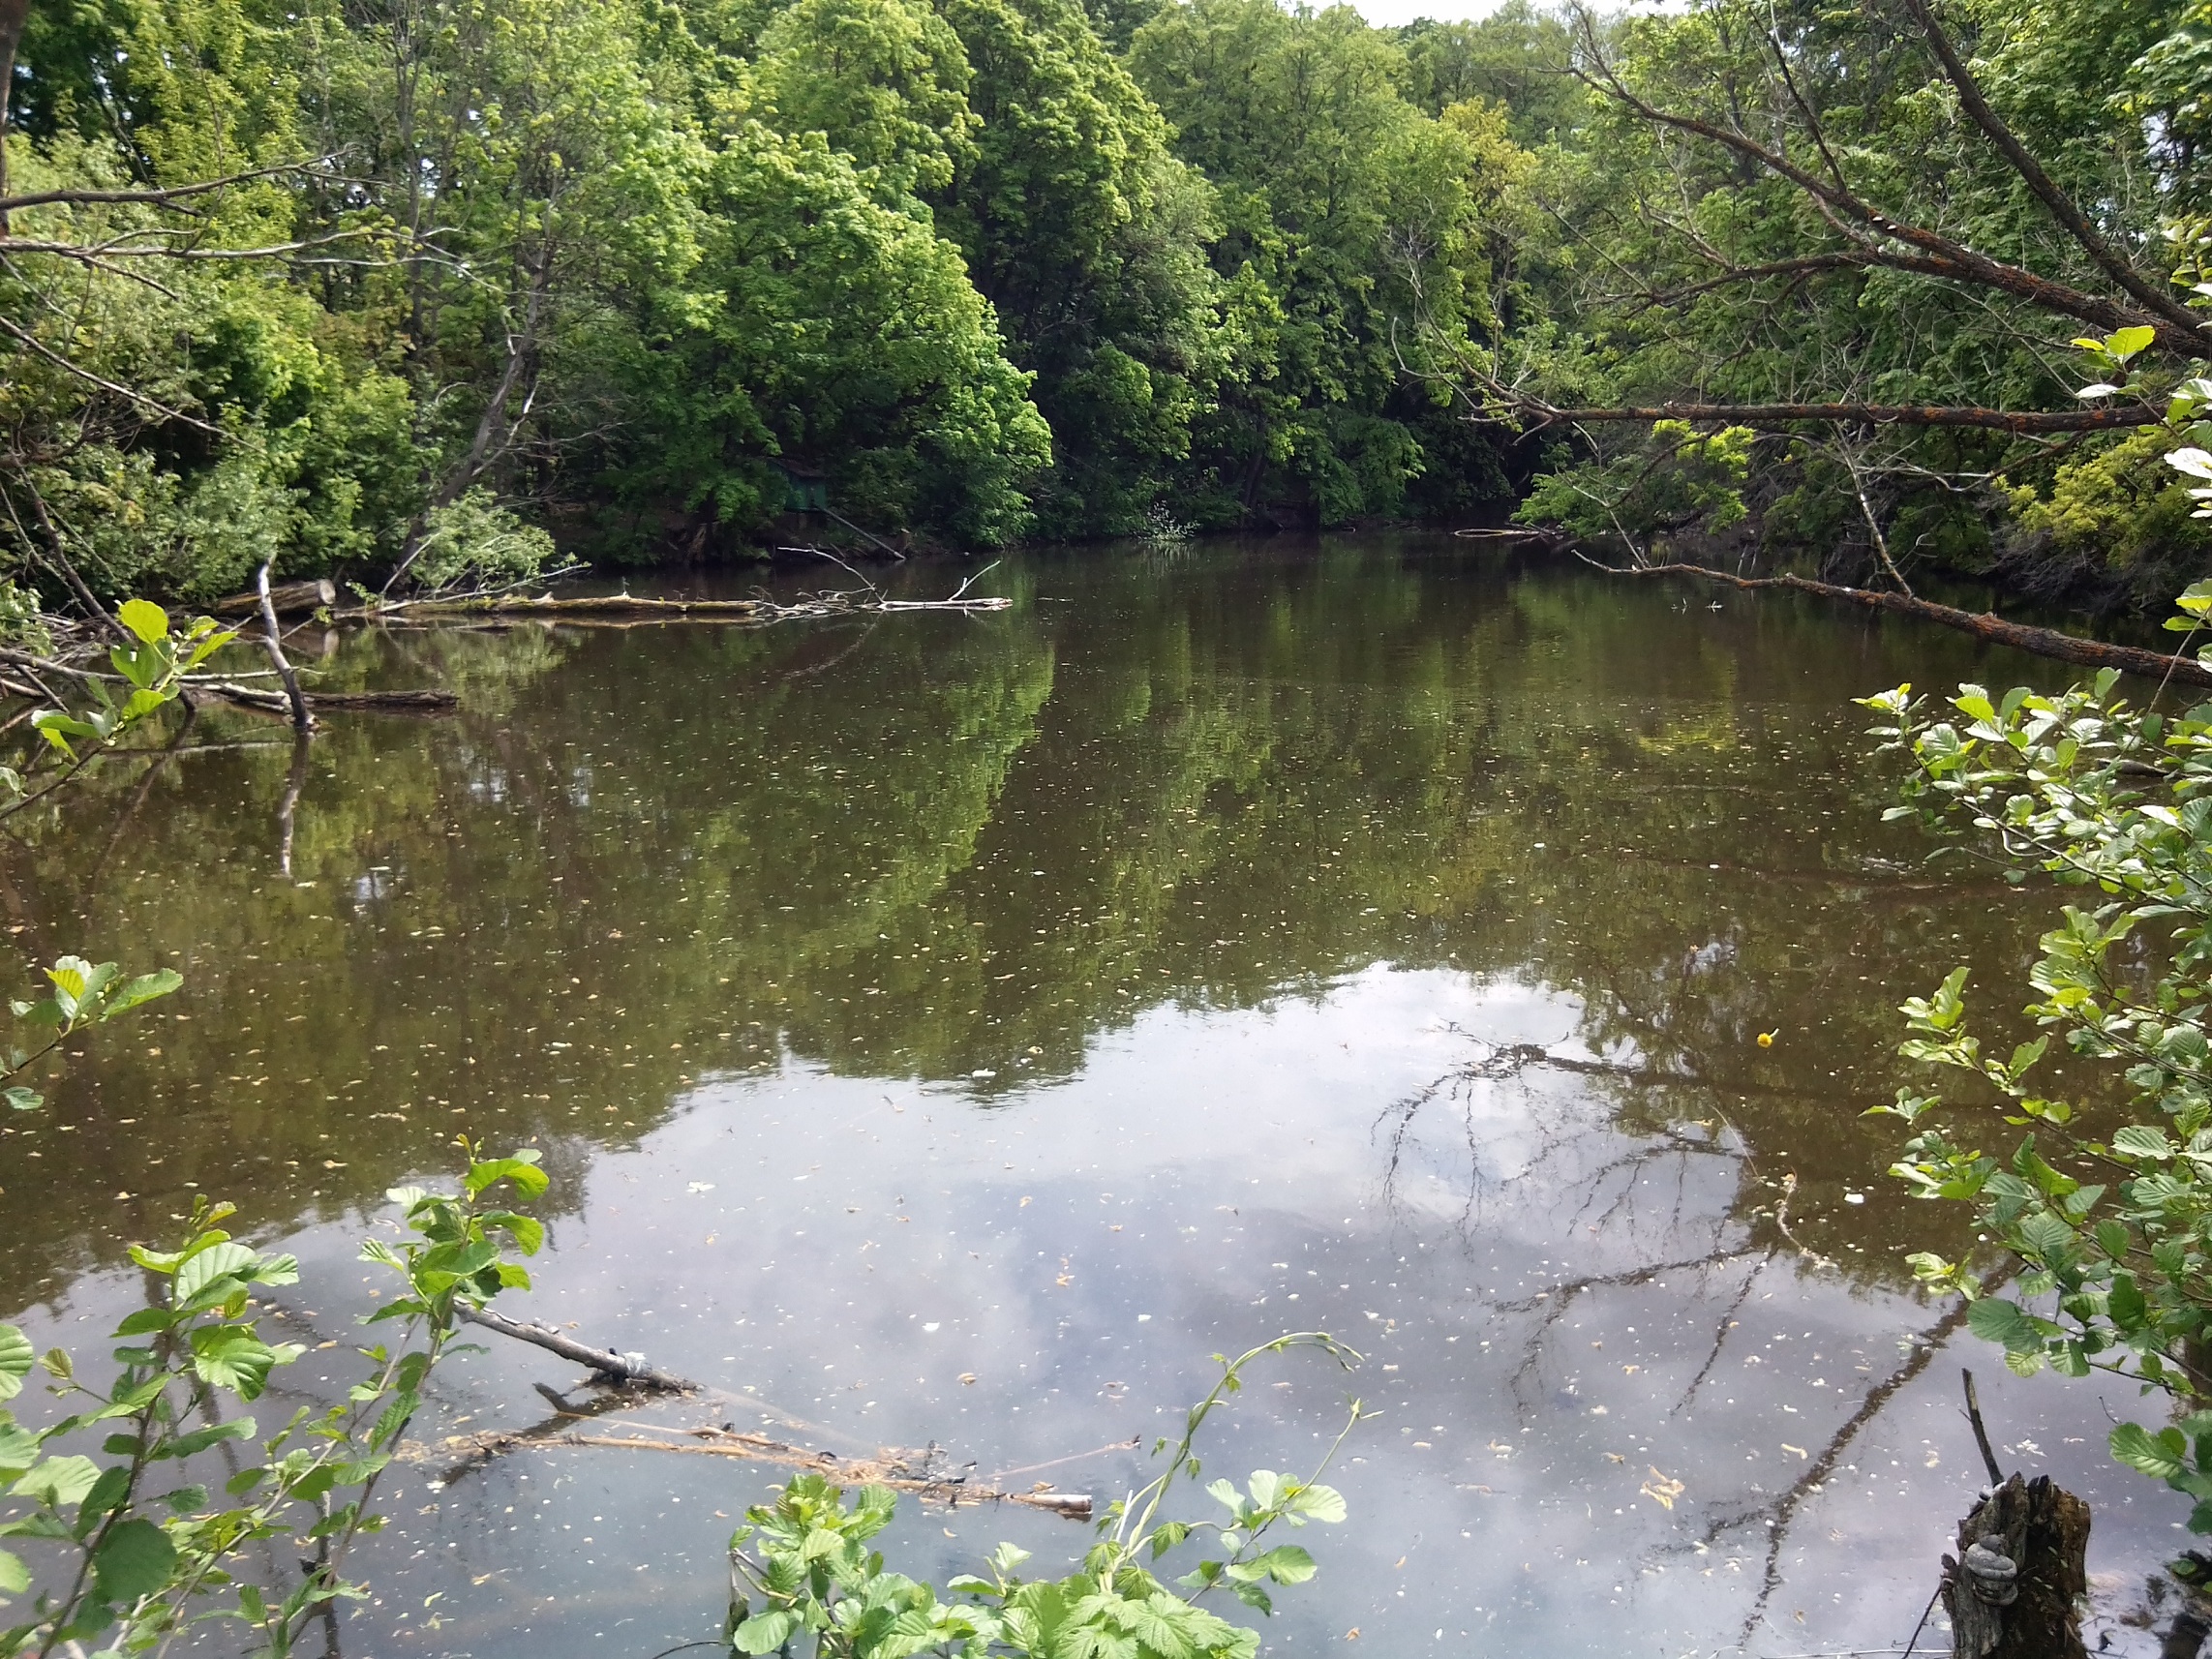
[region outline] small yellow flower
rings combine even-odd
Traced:
[[[1756,1041],[1758,1045],[1763,1048],[1771,1047],[1778,1034],[1778,1027],[1775,1031],[1757,1034]]]

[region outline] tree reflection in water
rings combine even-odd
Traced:
[[[924,1300],[992,1316],[940,1395],[923,1359],[849,1402],[905,1412],[912,1438],[986,1432],[1013,1463],[1107,1440],[1098,1418],[1181,1400],[1185,1363],[1280,1317],[1386,1334],[1375,1375],[1401,1419],[1346,1478],[1374,1530],[1341,1545],[1340,1596],[1410,1622],[1606,1646],[1658,1629],[1688,1644],[1780,1611],[1814,1495],[1870,1582],[1921,1586],[1957,1487],[1889,1441],[1938,1434],[1927,1357],[1955,1328],[1917,1301],[1901,1252],[1965,1248],[1958,1219],[1901,1204],[1883,1186],[1894,1134],[1858,1114],[1896,1085],[1894,1002],[1968,958],[1997,975],[2025,960],[2041,908],[1941,869],[1884,805],[1849,698],[1901,679],[2036,678],[1964,642],[1839,618],[1782,598],[1712,613],[1557,568],[1474,560],[1438,538],[1214,548],[1142,567],[1108,554],[1011,559],[1012,611],[810,631],[537,628],[350,636],[325,660],[331,686],[453,681],[466,703],[453,722],[336,721],[298,758],[253,720],[210,709],[176,752],[111,768],[72,808],[0,846],[0,907],[19,951],[175,964],[189,983],[139,1045],[98,1045],[53,1085],[51,1110],[0,1144],[0,1316],[33,1306],[58,1321],[194,1191],[220,1191],[272,1229],[348,1237],[389,1186],[441,1166],[453,1132],[538,1140],[555,1179],[555,1256],[539,1275],[614,1344],[651,1309],[698,1376],[737,1372],[808,1414],[826,1364],[931,1351],[908,1317]],[[1888,1592],[1820,1614],[1819,1640],[1893,1639]],[[564,1591],[577,1565],[547,1541],[498,1571]],[[1396,1592],[1415,1534],[1465,1552]],[[1688,1484],[1673,1510],[1637,1494],[1642,1462]],[[680,1273],[671,1238],[683,1202],[703,1212],[681,1235],[717,1265]],[[1576,1576],[1627,1560],[1617,1607]],[[507,1522],[490,1470],[469,1498]],[[1835,1353],[1785,1380],[1784,1355]],[[1521,1489],[1489,1493],[1492,1457]]]

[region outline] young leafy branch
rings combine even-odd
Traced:
[[[1265,1585],[1304,1584],[1317,1570],[1310,1553],[1295,1545],[1258,1546],[1272,1527],[1343,1521],[1344,1498],[1318,1479],[1363,1412],[1354,1400],[1347,1425],[1310,1480],[1257,1470],[1242,1491],[1221,1479],[1206,1489],[1228,1513],[1226,1521],[1158,1522],[1161,1507],[1176,1481],[1201,1475],[1196,1437],[1212,1411],[1242,1388],[1242,1371],[1260,1357],[1315,1346],[1348,1367],[1360,1356],[1322,1333],[1291,1333],[1221,1363],[1223,1377],[1188,1413],[1181,1436],[1155,1445],[1168,1460],[1161,1475],[1109,1508],[1079,1571],[1057,1580],[1025,1581],[1017,1574],[1028,1553],[1004,1543],[988,1556],[988,1576],[959,1575],[945,1587],[968,1600],[949,1604],[932,1585],[886,1571],[883,1556],[864,1548],[893,1520],[896,1498],[886,1487],[865,1487],[848,1508],[839,1490],[812,1472],[790,1482],[773,1505],[753,1507],[731,1543],[732,1593],[727,1638],[737,1655],[788,1651],[810,1638],[813,1659],[902,1659],[924,1651],[958,1656],[1111,1654],[1130,1659],[1252,1659],[1259,1637],[1196,1605],[1222,1584],[1263,1614],[1273,1610]],[[1175,1581],[1187,1596],[1160,1582],[1148,1565],[1201,1532],[1225,1551]]]
[[[342,1403],[318,1414],[304,1407],[264,1439],[250,1416],[222,1416],[225,1396],[246,1405],[262,1397],[272,1372],[300,1356],[298,1344],[266,1342],[251,1311],[264,1292],[297,1282],[294,1258],[261,1253],[222,1229],[233,1208],[198,1201],[174,1251],[132,1247],[131,1256],[159,1288],[148,1305],[116,1327],[116,1376],[105,1390],[82,1381],[73,1359],[57,1347],[38,1362],[53,1381],[49,1392],[76,1409],[39,1426],[0,1409],[0,1480],[12,1500],[0,1513],[0,1599],[34,1594],[27,1620],[0,1630],[0,1657],[75,1653],[95,1641],[112,1654],[162,1653],[181,1634],[211,1619],[242,1624],[249,1652],[286,1659],[307,1623],[337,1600],[364,1593],[342,1575],[353,1542],[381,1525],[375,1494],[458,1327],[460,1313],[530,1281],[507,1249],[532,1255],[543,1242],[542,1224],[490,1197],[502,1184],[527,1200],[546,1190],[534,1151],[490,1160],[462,1140],[468,1162],[458,1193],[395,1189],[403,1238],[396,1244],[370,1241],[362,1257],[397,1271],[406,1288],[368,1322],[401,1321],[397,1339],[361,1349],[370,1371]],[[191,1458],[229,1441],[257,1444],[259,1459],[227,1479],[218,1499],[184,1474]],[[269,1584],[248,1576],[255,1546],[271,1539],[302,1539],[314,1552],[287,1581]],[[0,1401],[15,1398],[33,1370],[32,1346],[17,1328],[0,1324]],[[101,1430],[100,1456],[58,1450]],[[15,1551],[29,1546],[45,1557],[39,1572]]]

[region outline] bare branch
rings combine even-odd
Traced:
[[[2164,347],[2183,355],[2200,355],[2212,347],[2212,331],[2186,310],[2177,322],[2161,308],[2136,309],[1989,256],[1932,230],[1895,219],[1844,185],[1822,178],[1735,128],[1655,106],[1629,88],[1604,57],[1591,17],[1581,15],[1584,46],[1596,71],[1577,71],[1578,78],[1651,123],[1713,142],[1792,183],[1811,197],[1833,227],[1864,250],[1866,263],[1928,274],[1955,282],[1997,289],[2041,308],[2110,330],[2133,325],[2150,325]],[[1920,251],[1917,255],[1899,254],[1887,243],[1900,243]]]
[[[1512,399],[1542,425],[1571,422],[1650,422],[1663,420],[1716,422],[1749,426],[1794,423],[1858,424],[1982,429],[2024,435],[2106,431],[2163,424],[2164,414],[2141,407],[2103,407],[2058,411],[2011,411],[1962,406],[1892,406],[1858,404],[1672,404],[1585,408],[1558,408],[1517,395]]]
[[[190,184],[165,188],[114,190],[70,188],[0,197],[0,216],[42,205],[161,204],[216,192],[246,182],[327,166],[336,157],[323,157],[308,162],[288,163],[226,175]]]
[[[4,317],[0,317],[0,328],[35,353],[73,375],[167,419],[176,420],[227,442],[230,437],[221,429],[163,404],[134,389],[104,377],[59,354]]]
[[[2165,286],[2147,277],[2103,238],[2069,196],[2060,188],[1986,101],[1977,81],[1935,17],[1927,0],[1904,0],[1905,8],[1917,21],[1967,114],[2065,229],[2117,285],[2155,314],[2197,339],[2199,350],[2206,337],[2203,317],[2180,302]]]
[[[2098,641],[2007,620],[1990,613],[1975,614],[1892,590],[1854,588],[1785,574],[1769,577],[1747,577],[1694,564],[1613,566],[1586,560],[1608,574],[1640,577],[1682,575],[1719,583],[1739,589],[1788,588],[1881,611],[1912,616],[1997,644],[2049,658],[2097,668],[2113,668],[2153,679],[2168,678],[2196,684],[2212,684],[2212,666],[2197,659]]]

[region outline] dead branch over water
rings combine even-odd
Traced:
[[[529,1429],[451,1436],[411,1453],[414,1460],[450,1459],[440,1483],[449,1485],[500,1455],[519,1451],[585,1447],[731,1458],[832,1477],[841,1484],[879,1485],[952,1507],[962,1503],[1010,1502],[1082,1521],[1092,1518],[1092,1494],[1056,1491],[1044,1481],[1028,1492],[1010,1492],[930,1468],[941,1455],[934,1445],[920,1452],[883,1447],[871,1458],[840,1458],[835,1453],[805,1448],[724,1424],[681,1429],[632,1422],[611,1424],[628,1433],[613,1435],[570,1427],[594,1420],[607,1405],[578,1410],[553,1390],[534,1385],[554,1405],[556,1415]],[[461,1309],[459,1316],[471,1325],[530,1344],[589,1369],[593,1384],[610,1389],[698,1395],[709,1393],[701,1384],[651,1366],[643,1354],[592,1347],[547,1326],[518,1321],[489,1310]],[[1122,1447],[1122,1442],[1032,1467],[1045,1468]]]
[[[1748,577],[1691,563],[1675,562],[1663,564],[1595,565],[1609,575],[1631,577],[1685,576],[1743,590],[1786,588],[1861,607],[1911,617],[2045,658],[2095,668],[2111,668],[2151,679],[2169,679],[2194,684],[2212,685],[2212,667],[2196,658],[2113,644],[2007,620],[1991,613],[1973,613],[1890,589],[1848,587],[1787,574],[1765,577]]]
[[[985,1503],[1012,1503],[1076,1520],[1090,1520],[1093,1510],[1092,1494],[1049,1490],[1007,1492],[955,1475],[931,1473],[935,1452],[881,1447],[872,1458],[845,1458],[721,1425],[680,1429],[625,1422],[611,1425],[628,1432],[619,1434],[569,1429],[561,1425],[591,1420],[583,1413],[564,1412],[530,1430],[450,1436],[413,1452],[413,1461],[452,1460],[440,1482],[448,1485],[496,1457],[514,1452],[586,1447],[725,1458],[822,1475],[845,1486],[877,1485],[949,1507]]]
[[[621,1353],[582,1343],[550,1327],[514,1320],[492,1310],[458,1309],[463,1321],[539,1347],[591,1370],[594,1380],[620,1387],[639,1387],[664,1392],[702,1393],[702,1385],[652,1367],[642,1353]]]

